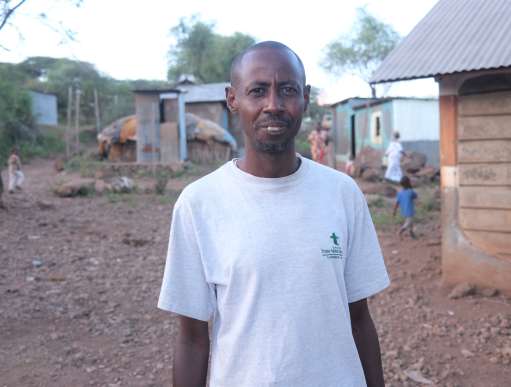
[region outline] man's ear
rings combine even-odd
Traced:
[[[237,100],[235,94],[235,92],[234,87],[230,86],[225,88],[226,97],[226,101],[228,109],[233,113],[236,113],[238,110],[238,105]]]
[[[305,102],[304,107],[304,112],[306,111],[309,105],[310,101],[310,93],[311,87],[310,85],[306,85],[304,89],[304,98]]]

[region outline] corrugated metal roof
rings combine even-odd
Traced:
[[[223,82],[221,83],[216,83],[192,85],[178,85],[179,88],[186,91],[185,96],[185,103],[204,102],[214,102],[225,101],[225,88],[231,84]]]
[[[433,77],[439,75],[470,71],[511,67],[511,0],[440,0],[433,8],[417,25],[403,41],[393,50],[374,73],[370,82],[377,83],[411,79]]]

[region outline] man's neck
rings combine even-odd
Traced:
[[[269,153],[256,152],[248,150],[244,157],[239,160],[237,164],[240,169],[250,174],[258,177],[275,178],[284,177],[293,174],[298,169],[300,161],[295,152],[294,147],[292,147],[285,152],[275,154]]]

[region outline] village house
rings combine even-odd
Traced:
[[[57,97],[52,94],[44,93],[37,91],[30,90],[29,93],[31,100],[31,110],[34,120],[37,125],[48,126],[57,126],[58,124]]]
[[[376,98],[364,98],[354,97],[335,103],[331,107],[333,117],[331,138],[333,138],[336,165],[343,165],[351,156],[356,157],[363,149],[370,148],[378,151],[382,158],[392,138],[393,132],[398,131],[405,151],[414,151],[426,154],[428,165],[439,166],[439,151],[438,143],[439,135],[438,100],[433,98],[414,98],[398,97]]]
[[[497,288],[511,295],[511,51],[509,43],[511,39],[511,3],[506,0],[440,0],[416,27],[389,55],[373,75],[371,82],[378,83],[434,77],[439,85],[441,190],[442,190],[442,275],[445,284],[470,283],[485,287]]]

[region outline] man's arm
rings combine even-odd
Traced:
[[[368,309],[367,299],[363,299],[349,304],[349,308],[352,327],[352,332],[362,365],[366,381],[368,387],[384,387],[384,381],[380,350],[377,333]]]
[[[206,383],[210,344],[209,339],[208,324],[207,322],[183,316],[178,316],[179,327],[174,354],[173,371],[173,387],[204,387]]]

